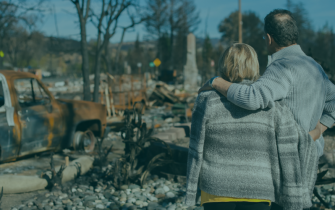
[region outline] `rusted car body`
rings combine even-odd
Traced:
[[[50,150],[57,150],[76,146],[73,140],[76,132],[84,132],[88,130],[97,137],[102,137],[106,126],[106,106],[92,102],[57,99],[49,92],[47,87],[34,75],[30,73],[7,71],[0,71],[0,161],[10,161],[22,156],[39,152]]]

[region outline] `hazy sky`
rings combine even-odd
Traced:
[[[195,0],[195,3],[200,14],[201,22],[196,33],[195,31],[196,36],[204,36],[206,18],[208,14],[207,31],[211,38],[219,38],[220,34],[217,29],[219,22],[229,15],[232,12],[238,9],[238,0]],[[70,0],[50,0],[49,3],[55,6],[56,15],[58,26],[59,36],[79,39],[79,28],[78,19],[74,5],[72,4]],[[301,1],[293,0],[293,3],[303,2],[312,24],[315,29],[318,29],[322,27],[328,22],[329,26],[335,28],[335,0],[305,0]],[[242,0],[242,11],[255,11],[259,16],[262,19],[272,10],[276,8],[284,8],[287,0]],[[39,24],[39,29],[47,35],[57,36],[55,23],[55,19],[53,13],[46,13],[42,23]],[[134,41],[138,32],[141,40],[146,35],[146,31],[142,25],[136,27],[133,31],[127,33],[125,37],[125,41]],[[96,30],[92,24],[88,24],[87,30],[88,40],[96,37]],[[118,42],[120,38],[120,31],[110,40],[113,42]],[[123,18],[120,22],[120,26],[127,24],[127,19]],[[145,2],[145,0],[140,0],[141,2]]]

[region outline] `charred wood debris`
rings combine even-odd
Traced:
[[[154,168],[165,165],[173,162],[170,149],[168,144],[158,138],[150,137],[150,135],[153,129],[147,130],[147,126],[145,122],[142,121],[143,104],[139,102],[136,102],[132,111],[130,110],[125,110],[125,125],[121,130],[121,136],[125,145],[125,155],[112,163],[110,167],[105,170],[102,170],[102,166],[108,166],[107,156],[112,149],[113,144],[110,148],[107,148],[102,149],[101,142],[103,141],[98,141],[98,155],[95,160],[94,165],[98,165],[101,171],[101,177],[112,182],[115,189],[121,189],[121,185],[128,185],[132,183],[142,186],[145,184],[147,177]],[[155,156],[146,164],[138,167],[140,153],[148,143],[152,143],[154,142],[159,142],[165,145],[167,149],[167,153],[161,153]]]

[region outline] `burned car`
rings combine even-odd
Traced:
[[[57,99],[49,92],[47,87],[34,75],[30,73],[7,71],[0,71],[0,161],[10,161],[26,155],[49,150],[58,150],[66,148],[83,149],[90,151],[94,149],[96,138],[102,138],[106,127],[106,118],[107,114],[105,105],[86,101],[78,101],[61,99]]]

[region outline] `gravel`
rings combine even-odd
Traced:
[[[148,177],[147,183],[141,187],[136,184],[122,185],[119,190],[115,189],[112,185],[112,182],[104,181],[103,179],[93,178],[99,175],[92,172],[91,174],[85,175],[78,178],[77,180],[68,182],[61,187],[59,186],[53,188],[53,190],[31,200],[28,200],[11,208],[13,210],[38,209],[49,210],[77,210],[81,209],[86,210],[104,209],[119,210],[130,210],[134,209],[143,210],[177,210],[175,209],[187,210],[196,208],[187,206],[183,202],[185,195],[185,183],[178,183],[161,178],[156,175]]]

